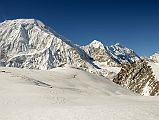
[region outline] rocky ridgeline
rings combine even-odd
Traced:
[[[121,70],[113,80],[113,82],[114,82],[122,86],[131,90],[136,93],[146,96],[154,96],[159,95],[159,82],[155,77],[155,75],[154,75],[151,67],[149,66],[147,61],[145,60],[140,60],[130,64],[123,64]]]
[[[135,61],[140,59],[140,57],[132,50],[123,46],[118,43],[114,45],[108,46],[105,45],[100,42],[100,41],[95,40],[89,44],[85,46],[80,47],[90,56],[96,61],[103,63],[105,63],[107,65],[112,67],[113,66],[120,66],[120,64],[125,63],[131,63]]]

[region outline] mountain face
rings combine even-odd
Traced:
[[[0,24],[0,36],[1,58],[1,62],[2,62],[4,66],[18,67],[22,67],[34,69],[49,69],[60,66],[63,64],[71,64],[85,68],[87,63],[91,64],[91,57],[90,57],[79,47],[73,44],[69,41],[62,37],[38,20],[32,19],[19,19],[15,20],[8,20]]]
[[[85,52],[94,59],[94,61],[102,62],[106,64],[107,65],[112,66],[116,66],[118,65],[108,53],[106,46],[105,46],[100,42],[96,40],[95,40],[89,44],[85,46],[80,47],[83,49],[84,49]]]
[[[119,64],[126,63],[132,63],[136,61],[136,60],[140,60],[140,57],[132,50],[123,46],[118,43],[114,45],[112,45],[107,47],[108,55],[109,53],[112,59],[113,57],[114,61],[115,61]]]
[[[102,43],[96,40],[93,41],[93,42],[88,45],[82,47],[88,55],[92,57],[95,61],[102,62],[103,62],[107,65],[112,66],[119,66],[123,63],[133,63],[135,61],[140,59],[140,58],[134,51],[123,46],[118,43],[114,45],[108,46],[103,45]]]
[[[97,41],[94,41],[90,44],[86,46],[81,47],[72,43],[68,40],[55,32],[48,27],[44,25],[41,21],[33,19],[19,19],[15,20],[7,20],[0,24],[0,46],[1,48],[0,53],[1,53],[0,57],[0,61],[1,65],[5,66],[25,68],[36,69],[49,69],[68,64],[85,69],[90,69],[87,71],[98,71],[98,74],[106,70],[100,70],[100,67],[94,63],[94,61],[105,62],[111,66],[119,64],[123,62],[130,62],[139,57],[133,52],[133,51],[119,45],[115,45],[108,47]]]
[[[146,96],[152,96],[159,95],[159,82],[156,76],[155,75],[151,65],[152,63],[151,64],[149,63],[145,60],[140,60],[130,64],[123,64],[121,70],[114,79],[113,82],[114,82],[122,86],[131,90],[136,93]]]
[[[153,54],[151,57],[150,55],[150,60],[152,60],[154,62],[159,63],[159,53],[157,53]]]

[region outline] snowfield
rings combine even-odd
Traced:
[[[159,81],[159,63],[149,62],[149,64],[151,67],[155,76],[158,81]]]
[[[159,116],[159,97],[147,97],[139,96],[113,83],[109,80],[105,78],[94,75],[84,71],[67,66],[63,68],[56,68],[52,70],[33,70],[13,68],[0,67],[0,120],[158,120]]]

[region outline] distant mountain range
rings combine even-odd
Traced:
[[[110,46],[105,46],[100,42],[95,40],[91,43],[89,45],[83,46],[76,45],[71,42],[48,27],[44,25],[41,21],[33,19],[18,19],[16,20],[7,20],[0,24],[0,40],[1,52],[6,55],[0,58],[3,59],[5,67],[6,66],[19,67],[23,67],[37,69],[50,69],[56,67],[61,66],[61,64],[69,64],[74,65],[80,67],[86,67],[90,66],[98,68],[99,67],[92,63],[95,61],[104,62],[108,65],[116,65],[125,62],[131,63],[137,59],[140,59],[138,55],[134,51],[127,48],[119,44],[117,44]]]
[[[1,23],[0,24],[0,62],[1,66],[16,67],[21,68],[38,69],[45,70],[64,66],[67,64],[77,68],[81,69],[103,76],[111,78],[117,75],[120,70],[116,70],[124,64],[132,64],[136,61],[138,61],[142,59],[132,50],[119,44],[120,43],[114,44],[116,45],[107,46],[96,40],[85,46],[82,46],[74,44],[72,42],[60,35],[40,21],[35,19],[17,19],[15,20],[7,20]],[[159,62],[159,54],[156,53],[147,59],[154,62]]]

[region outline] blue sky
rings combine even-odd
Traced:
[[[104,44],[109,45],[116,43],[122,44],[136,51],[140,55],[150,55],[155,52],[159,52],[159,2],[156,0],[42,0],[44,1],[38,0],[13,0],[7,1],[0,0],[0,22],[4,21],[5,19],[28,18],[34,18],[38,19],[42,21],[47,25],[53,28],[55,31],[69,39],[74,43],[82,45],[88,44],[90,42],[94,39],[96,39],[103,42]]]

